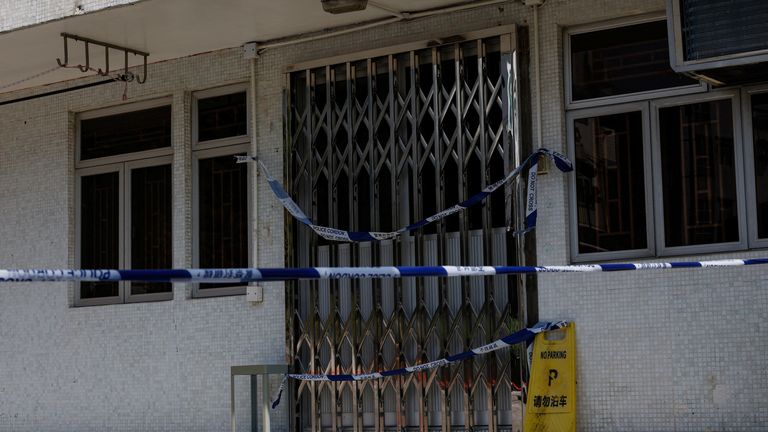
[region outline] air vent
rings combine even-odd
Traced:
[[[671,65],[675,71],[687,73],[707,80],[714,84],[736,84],[768,80],[768,4],[766,0],[668,0],[668,24]]]

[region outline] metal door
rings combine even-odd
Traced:
[[[344,59],[333,59],[292,68],[287,75],[286,126],[286,166],[291,194],[316,223],[348,230],[390,231],[433,214],[480,191],[484,186],[503,177],[519,160],[517,116],[517,58],[514,26],[453,38],[454,42],[432,41]],[[452,279],[303,281],[287,284],[288,351],[296,373],[357,373],[386,370],[429,361],[487,343],[520,327],[518,308],[518,277]],[[365,430],[388,431],[415,430],[518,430],[519,404],[513,383],[520,383],[520,349],[509,349],[427,372],[366,382],[293,382],[293,426],[295,430]],[[485,203],[393,241],[348,244],[328,243],[294,221],[288,222],[288,266],[444,265],[504,265],[515,261],[516,244],[510,232],[514,217],[509,200],[514,185],[493,194]]]

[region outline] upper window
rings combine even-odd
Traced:
[[[80,120],[80,160],[85,160],[138,152],[166,147],[170,147],[171,125],[171,105],[166,105],[133,112],[122,113],[95,118]]]
[[[249,211],[248,180],[249,164],[236,164],[233,156],[246,154],[249,148],[247,95],[244,86],[231,86],[195,93],[196,104],[194,121],[197,139],[193,153],[194,193],[194,266],[205,268],[241,268],[249,266],[249,240],[248,219]],[[202,297],[246,293],[242,283],[217,283],[213,284],[197,284],[194,292],[195,296]]]
[[[247,93],[244,85],[234,85],[197,92],[194,96],[193,120],[194,140],[198,147],[205,146],[217,146],[247,142],[249,133]]]
[[[247,135],[247,114],[246,93],[243,91],[235,93],[198,99],[197,103],[198,113],[198,141],[205,141]]]
[[[642,93],[663,91],[683,87],[704,88],[697,81],[675,72],[670,68],[666,24],[665,20],[654,20],[618,27],[602,28],[571,31],[567,36],[566,44],[570,49],[567,55],[569,68],[568,85],[569,102],[574,104],[590,100],[635,99],[627,96]]]
[[[79,268],[111,268],[161,269],[172,267],[171,221],[172,217],[171,148],[171,110],[167,101],[160,101],[161,105],[156,102],[137,106],[130,106],[84,114],[79,117],[79,148],[80,160],[77,164],[78,233],[77,237]],[[77,290],[76,305],[110,304],[139,301],[166,300],[172,298],[171,283],[121,282],[81,282]]]

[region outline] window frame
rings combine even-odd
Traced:
[[[118,202],[118,268],[124,262],[125,244],[124,216],[125,214],[123,194],[124,188],[124,164],[118,163],[80,169],[75,171],[75,217],[76,221],[75,232],[75,268],[82,268],[82,259],[81,255],[82,249],[82,178],[88,176],[118,172],[118,191],[120,195]],[[118,296],[91,298],[82,298],[81,282],[74,282],[75,291],[74,306],[93,306],[123,303],[125,291],[125,281],[118,281]]]
[[[123,249],[123,260],[124,268],[128,269],[132,268],[131,257],[132,244],[131,243],[131,225],[132,219],[130,207],[124,204],[129,202],[131,198],[131,189],[132,171],[136,169],[168,165],[171,170],[171,182],[173,182],[173,173],[172,156],[163,156],[159,157],[124,162],[123,180],[123,189],[124,197],[121,201],[121,205],[125,207],[124,213],[122,216],[124,222],[123,229],[124,246]],[[173,297],[173,288],[168,293],[134,294],[131,293],[131,281],[126,281],[125,286],[124,299],[125,303],[129,303],[159,301],[171,300]],[[173,216],[174,196],[171,192],[171,211]],[[171,227],[171,248],[173,249],[173,230]],[[173,265],[173,251],[172,250],[171,264],[171,268]]]
[[[80,169],[76,171],[76,217],[75,262],[77,267],[81,268],[82,200],[82,178],[87,176],[118,172],[119,185],[118,214],[119,235],[118,268],[131,268],[130,258],[131,244],[130,231],[131,215],[129,202],[131,190],[130,182],[132,169],[166,165],[172,166],[172,156],[162,156],[124,162],[119,162]],[[171,300],[174,292],[131,295],[130,281],[118,281],[119,292],[118,296],[105,297],[90,299],[82,299],[79,284],[75,283],[75,306],[86,306]]]
[[[80,124],[82,120],[88,120],[97,118],[143,110],[165,106],[169,106],[173,109],[172,102],[172,98],[167,97],[155,99],[78,113],[76,122],[75,169],[91,167],[161,156],[173,155],[173,143],[166,147],[116,155],[85,160],[81,160],[81,129]],[[170,120],[173,122],[173,115]]]
[[[754,154],[754,142],[752,112],[752,96],[756,94],[768,94],[768,83],[755,86],[745,87],[741,89],[742,115],[742,121],[744,153],[744,173],[746,185],[747,203],[747,215],[748,243],[750,248],[764,248],[768,247],[768,238],[759,239],[758,234],[757,201],[757,187],[755,179]]]
[[[738,90],[718,90],[699,95],[680,96],[649,101],[651,110],[651,124],[653,167],[655,178],[653,185],[654,203],[654,221],[657,250],[658,256],[693,255],[720,252],[727,252],[747,249],[747,224],[745,196],[745,189],[744,150],[743,145],[740,95]],[[663,183],[661,167],[661,151],[659,119],[659,110],[663,108],[674,107],[711,101],[730,100],[732,109],[732,121],[734,137],[734,170],[736,189],[738,229],[739,240],[735,242],[716,243],[685,246],[666,246],[665,237],[663,191]]]
[[[567,143],[567,150],[571,160],[576,161],[576,154],[574,134],[576,120],[587,118],[635,112],[641,112],[643,132],[643,159],[645,218],[647,247],[643,249],[631,249],[618,251],[583,253],[579,253],[579,242],[577,188],[576,176],[575,171],[568,176],[570,224],[570,240],[571,258],[573,262],[583,262],[646,257],[654,254],[655,247],[653,229],[649,222],[654,221],[652,188],[653,180],[651,153],[650,110],[646,101],[599,107],[566,112]]]
[[[242,82],[196,91],[192,94],[191,124],[192,124],[192,263],[194,268],[200,268],[200,240],[199,231],[200,227],[199,212],[199,160],[242,153],[250,152],[253,131],[251,121],[251,95],[249,86],[247,82]],[[199,141],[199,121],[198,100],[207,98],[226,95],[245,91],[246,99],[247,134],[205,141]],[[200,289],[200,283],[193,283],[191,294],[192,298],[205,298],[236,295],[245,295],[248,284],[233,287]],[[253,192],[251,186],[254,173],[252,164],[247,164],[247,202],[248,216],[247,233],[248,253],[247,262],[251,263],[253,252],[251,225],[253,220],[252,197]]]
[[[564,51],[563,58],[565,72],[564,81],[564,95],[566,103],[566,109],[575,109],[592,107],[604,105],[611,105],[644,100],[706,92],[709,88],[708,84],[702,81],[698,84],[660,89],[610,96],[574,101],[572,91],[571,36],[586,33],[623,27],[657,21],[666,21],[667,17],[665,11],[658,12],[622,18],[570,27],[563,32],[563,47]]]
[[[238,83],[214,88],[197,91],[192,94],[192,142],[193,151],[215,148],[226,146],[242,144],[244,142],[250,142],[250,138],[252,134],[250,96],[251,98],[249,87],[247,83]],[[246,116],[248,120],[246,123],[246,134],[242,135],[203,141],[199,141],[199,121],[198,100],[231,94],[244,92],[246,97]]]
[[[250,142],[235,145],[221,146],[193,151],[192,156],[192,174],[193,178],[192,209],[192,231],[193,239],[192,248],[193,268],[200,268],[200,237],[199,232],[200,228],[199,165],[200,160],[232,155],[234,164],[234,155],[242,153],[248,153],[250,148]],[[200,283],[193,283],[192,297],[199,298],[239,295],[246,294],[247,283],[238,286],[217,288],[200,289]],[[246,206],[248,210],[247,221],[247,233],[248,255],[246,260],[249,264],[253,255],[252,235],[250,226],[252,219],[251,211],[252,207],[252,191],[250,186],[253,175],[253,169],[252,164],[247,164],[247,177],[246,182],[247,186],[247,201]]]
[[[119,235],[118,268],[130,267],[130,197],[130,170],[137,168],[162,165],[172,165],[173,153],[173,135],[168,147],[160,148],[80,161],[81,139],[81,121],[164,106],[170,106],[173,111],[172,97],[163,97],[138,102],[76,113],[75,130],[74,163],[75,171],[75,234],[74,261],[77,268],[82,268],[81,250],[82,220],[82,178],[86,176],[117,172],[119,179],[119,203],[118,214]],[[118,296],[85,299],[81,297],[80,283],[74,283],[74,299],[73,303],[75,307],[173,300],[173,292],[134,295],[130,294],[130,282],[118,281]],[[171,121],[173,125],[173,115]]]

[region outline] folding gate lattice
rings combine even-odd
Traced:
[[[286,166],[291,194],[317,224],[352,230],[391,231],[472,196],[520,162],[516,28],[508,26],[442,41],[431,41],[343,59],[296,66],[287,76],[286,127]],[[356,373],[390,369],[432,360],[482,344],[520,328],[517,277],[457,279],[303,281],[287,284],[288,348],[294,373]],[[519,421],[517,398],[511,383],[520,383],[520,350],[510,349],[433,371],[406,376],[354,383],[293,382],[293,425],[295,430],[512,430]],[[509,229],[517,219],[509,202],[516,184],[494,193],[486,203],[394,241],[350,244],[328,243],[294,221],[288,223],[289,266],[429,265],[433,264],[498,265],[514,263],[519,246]]]

